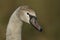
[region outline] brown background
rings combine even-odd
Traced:
[[[17,7],[21,5],[28,5],[33,8],[36,12],[38,18],[39,24],[41,24],[43,28],[43,32],[39,32],[32,27],[31,26],[31,25],[24,23],[23,27],[22,30],[23,28],[22,35],[22,40],[60,40],[60,0],[0,0],[0,40],[5,40],[5,36],[7,24],[10,16]]]

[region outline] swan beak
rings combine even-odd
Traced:
[[[34,17],[30,19],[30,22],[33,26],[35,28],[39,31],[42,32],[42,28],[38,23],[36,18]]]

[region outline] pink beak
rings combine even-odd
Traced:
[[[34,17],[30,19],[30,23],[38,30],[41,32],[42,32],[42,28],[38,23],[35,17]]]

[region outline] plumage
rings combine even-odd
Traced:
[[[21,34],[23,21],[27,23],[32,24],[37,30],[42,31],[42,29],[37,22],[35,18],[36,18],[36,16],[35,11],[30,8],[31,7],[25,6],[21,6],[17,8],[13,13],[10,18],[7,26],[6,35],[6,40],[21,40]]]

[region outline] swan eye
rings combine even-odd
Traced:
[[[29,15],[29,13],[26,14]]]

